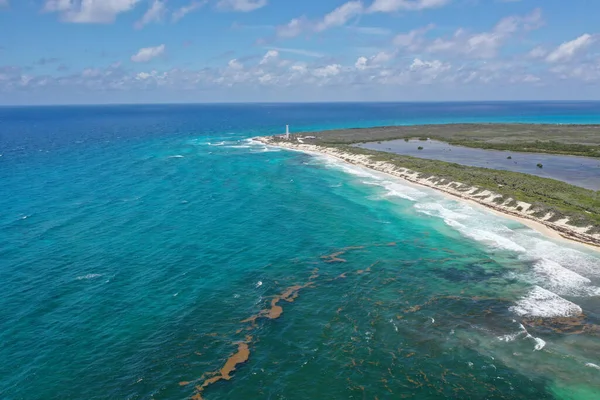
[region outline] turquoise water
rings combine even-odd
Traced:
[[[250,140],[254,135],[277,132],[286,120],[305,127],[350,126],[382,121],[415,122],[396,115],[417,114],[431,122],[449,119],[443,105],[297,105],[257,106],[168,106],[0,109],[0,177],[2,184],[0,204],[0,399],[180,399],[194,396],[209,399],[417,398],[422,399],[488,398],[493,399],[594,399],[599,393],[600,256],[589,249],[544,237],[518,223],[384,176],[327,159],[265,147]],[[481,117],[476,105],[449,105],[461,118],[520,119],[516,112],[527,111],[548,123],[555,109],[504,105]],[[585,102],[581,121],[593,119]],[[223,374],[230,378],[208,383]]]
[[[480,149],[451,145],[447,143],[431,140],[426,141],[416,140],[393,140],[389,141],[365,143],[356,145],[359,147],[422,158],[439,160],[471,166],[520,172],[566,182],[576,186],[587,188],[595,191],[600,190],[600,159],[596,158],[586,157],[525,153]],[[537,164],[542,164],[543,168],[539,168]]]

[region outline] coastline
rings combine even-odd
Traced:
[[[509,206],[510,200],[498,205],[494,200],[501,195],[487,190],[479,192],[477,187],[473,186],[467,191],[457,190],[463,184],[459,182],[452,182],[445,184],[434,183],[435,177],[420,178],[418,172],[404,168],[382,161],[373,161],[370,156],[348,153],[335,148],[299,142],[283,141],[275,141],[273,137],[258,137],[253,139],[267,145],[312,154],[328,156],[347,163],[367,168],[399,178],[410,184],[428,187],[435,190],[444,195],[455,200],[460,200],[479,207],[483,207],[488,211],[519,222],[537,231],[550,238],[566,240],[582,245],[589,249],[600,252],[600,234],[590,234],[585,231],[589,229],[568,225],[566,220],[549,221],[553,215],[547,215],[541,219],[533,215],[532,204],[517,201],[517,206]]]

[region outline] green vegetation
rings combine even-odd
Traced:
[[[423,148],[424,147],[420,146],[419,145],[418,150],[423,150]]]
[[[537,167],[541,169],[542,167],[543,169],[543,164],[539,163],[538,162]]]
[[[560,125],[528,124],[448,124],[444,125],[422,125],[333,130],[318,133],[318,142],[330,144],[348,144],[403,139],[436,140],[446,142],[450,144],[476,148],[501,150],[515,152],[531,152],[596,157],[600,157],[600,125]]]
[[[514,206],[518,205],[515,200],[531,203],[536,216],[543,217],[551,213],[553,222],[568,217],[571,225],[584,227],[593,226],[591,233],[600,233],[600,193],[556,180],[515,172],[472,167],[435,160],[424,159],[350,146],[357,143],[403,139],[407,142],[411,139],[444,141],[451,144],[484,149],[504,150],[514,152],[531,152],[600,157],[600,125],[542,125],[520,124],[452,124],[448,125],[424,125],[333,130],[313,134],[317,139],[307,141],[322,146],[338,148],[349,153],[370,155],[376,161],[385,161],[418,172],[421,178],[436,177],[434,183],[462,182],[458,190],[466,191],[477,185],[480,191],[490,190],[503,196],[495,201],[500,204],[512,197]]]
[[[504,197],[496,201],[502,203],[510,198],[532,204],[537,216],[541,217],[550,213],[554,215],[552,220],[558,220],[566,217],[570,218],[569,224],[576,226],[594,226],[592,233],[600,233],[600,192],[578,187],[559,181],[516,172],[496,170],[476,167],[467,167],[463,165],[435,160],[424,159],[370,150],[344,145],[329,145],[349,153],[370,155],[374,161],[384,161],[419,172],[421,178],[436,177],[435,183],[455,181],[463,183],[462,187],[456,189],[465,191],[474,186],[503,195]]]
[[[512,158],[512,156],[508,156],[507,159],[511,160]]]

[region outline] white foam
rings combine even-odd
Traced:
[[[523,234],[522,240],[527,246],[529,254],[539,259],[543,258],[554,261],[566,268],[587,277],[600,276],[600,259],[590,254],[552,242],[543,237]]]
[[[380,200],[389,197],[399,197],[415,202],[414,206],[416,211],[441,219],[450,227],[466,237],[482,243],[492,249],[498,249],[517,253],[518,258],[526,265],[533,265],[530,270],[515,276],[557,295],[574,296],[600,296],[600,288],[593,286],[590,277],[600,277],[600,258],[565,244],[556,242],[527,227],[464,202],[448,199],[430,189],[415,187],[399,179],[395,179],[386,174],[363,167],[350,164],[327,155],[316,155],[315,159],[329,166],[361,178],[363,184],[380,186],[386,189],[386,195],[374,198]],[[544,304],[555,302],[563,308],[555,312],[559,314],[563,313],[580,312],[580,307],[557,296],[557,298],[546,298]],[[535,310],[517,305],[516,307],[523,312]],[[540,290],[534,289],[532,295],[539,294]],[[528,299],[522,299],[524,306]],[[539,310],[534,312],[552,313]]]
[[[265,152],[280,152],[281,150],[277,148],[271,147],[265,147],[260,151]]]
[[[368,178],[368,180],[362,180],[361,183],[373,186],[379,186],[387,190],[385,196],[394,197],[399,197],[407,200],[414,201],[428,196],[428,194],[410,185],[406,184],[399,180],[390,181],[389,175],[374,171],[367,168],[350,164],[328,156],[324,156],[319,159],[327,165],[343,171],[352,175],[364,178]]]
[[[545,347],[546,343],[545,341],[540,338],[532,338],[535,340],[536,344],[534,348],[534,351],[539,351],[543,349]]]
[[[546,346],[546,342],[541,338],[533,337],[526,329],[522,324],[519,324],[519,331],[513,334],[505,335],[497,338],[501,341],[510,342],[514,341],[521,336],[525,336],[522,338],[525,340],[533,340],[535,343],[534,347],[534,351],[540,351]]]
[[[560,295],[579,296],[595,296],[600,295],[600,288],[593,286],[588,276],[600,276],[600,259],[573,248],[552,241],[533,230],[523,227],[513,228],[509,227],[509,221],[481,210],[475,209],[469,205],[448,201],[439,201],[434,203],[425,202],[415,204],[415,209],[420,212],[443,219],[445,223],[465,236],[483,243],[491,247],[517,252],[520,260],[527,263],[532,263],[533,267],[526,275],[517,276]]]
[[[342,170],[347,173],[356,176],[370,178],[376,180],[379,178],[373,173],[369,172],[369,170],[365,168],[358,167],[330,157],[324,157],[324,159],[329,166],[332,166]]]
[[[477,215],[477,210],[472,209],[470,206],[456,203],[448,203],[436,202],[434,203],[420,203],[415,205],[416,210],[428,215],[442,218],[446,224],[455,229],[465,236],[484,243],[492,247],[519,252],[526,252],[525,248],[509,238],[511,230],[484,215]]]
[[[389,181],[384,181],[380,184],[387,190],[387,196],[403,198],[412,201],[416,201],[423,198],[427,196],[427,194],[413,187],[395,182]]]
[[[86,280],[98,278],[104,276],[101,274],[88,274],[83,276],[79,276],[75,279],[78,280]]]
[[[181,155],[175,155],[167,157],[170,159],[173,158],[185,158],[185,156]]]
[[[555,261],[547,259],[542,259],[535,263],[533,268],[535,275],[534,279],[538,282],[539,285],[551,291],[560,295],[583,296],[594,296],[600,294],[600,289],[591,285],[591,280],[579,274],[564,267]]]
[[[600,366],[597,365],[592,363],[586,363],[585,366],[591,368],[597,369],[600,370]]]
[[[515,306],[509,307],[511,311],[522,317],[543,317],[547,318],[558,317],[568,317],[577,316],[582,313],[581,307],[561,297],[556,294],[536,285],[529,293],[529,294],[517,302]]]

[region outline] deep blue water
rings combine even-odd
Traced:
[[[595,398],[599,389],[600,256],[587,248],[545,237],[517,223],[373,172],[298,153],[268,148],[250,140],[253,136],[280,133],[286,123],[295,131],[396,124],[482,122],[600,123],[600,103],[406,103],[394,104],[172,105],[0,108],[0,399],[180,399],[194,396],[209,399],[485,398],[494,399]],[[238,351],[243,362],[246,345],[249,359],[225,375],[229,378],[209,383]]]

